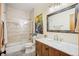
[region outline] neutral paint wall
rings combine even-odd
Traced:
[[[59,33],[51,32],[47,32],[47,20],[46,22],[47,18],[46,20],[46,15],[51,13],[56,10],[60,9],[64,7],[67,7],[65,6],[59,6],[61,7],[54,10],[53,8],[55,7],[48,8],[50,7],[44,8],[38,8],[34,10],[34,17],[35,17],[40,14],[42,13],[43,15],[43,29],[44,33],[43,31],[44,35],[47,35],[49,37],[53,37],[54,35],[58,35],[59,38],[63,39],[63,41],[69,43],[78,45],[78,35],[77,34],[65,33]],[[51,9],[51,10],[50,11],[50,9]]]
[[[1,16],[1,2],[0,4],[0,18]],[[1,21],[1,17],[0,19]]]

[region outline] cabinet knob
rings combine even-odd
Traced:
[[[48,48],[45,49],[48,50]]]

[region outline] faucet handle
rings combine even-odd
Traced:
[[[60,42],[64,41],[62,40],[64,39],[60,38]]]
[[[55,35],[54,38],[54,40],[58,41],[58,35]]]

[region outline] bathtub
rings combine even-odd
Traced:
[[[6,54],[7,54],[19,51],[25,49],[25,46],[28,45],[26,44],[30,42],[17,42],[15,43],[7,44],[6,49]]]

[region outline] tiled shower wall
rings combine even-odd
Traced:
[[[7,34],[8,38],[8,43],[12,43],[21,42],[27,42],[31,40],[29,40],[30,38],[31,29],[30,31],[31,28],[30,27],[30,23],[26,23],[29,21],[29,13],[26,12],[22,10],[17,9],[9,5],[7,5],[7,32],[8,36]]]

